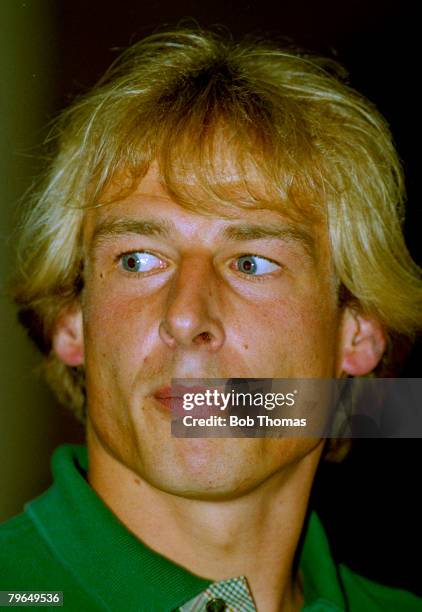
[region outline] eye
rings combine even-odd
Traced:
[[[141,251],[139,252],[132,252],[123,254],[119,257],[122,267],[125,271],[138,273],[147,272],[156,269],[162,268],[166,265],[160,258],[146,251]]]
[[[277,264],[266,258],[255,255],[245,255],[238,258],[235,263],[236,269],[241,272],[249,275],[253,275],[257,276],[267,274],[272,272],[282,267],[278,264]]]

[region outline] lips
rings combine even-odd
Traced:
[[[167,399],[173,397],[172,393],[174,391],[173,390],[171,386],[165,386],[167,387],[163,387],[158,390],[153,394],[155,398],[160,400],[163,399]]]
[[[186,411],[183,406],[184,398],[184,394],[203,393],[206,389],[205,385],[199,386],[188,386],[177,384],[179,385],[165,386],[160,388],[152,394],[157,401],[161,408],[165,408],[166,412],[170,413],[175,417],[180,417],[193,412],[191,411]],[[196,407],[194,412],[196,416],[207,416],[216,410],[209,406],[204,406],[202,407]]]
[[[185,412],[183,405],[183,394],[193,391],[188,387],[177,386],[165,386],[157,390],[152,396],[160,403],[161,407],[164,407],[168,412],[173,414],[173,416],[182,416]]]

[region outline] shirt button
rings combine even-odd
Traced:
[[[224,600],[220,598],[215,598],[210,600],[209,600],[206,605],[206,612],[224,612],[226,609],[226,604]]]

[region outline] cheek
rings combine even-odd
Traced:
[[[146,302],[141,305],[139,299],[127,299],[100,286],[90,288],[86,295],[84,314],[84,332],[86,357],[87,387],[91,397],[99,398],[110,403],[112,399],[111,395],[121,403],[123,398],[131,394],[143,363],[147,360],[151,348],[154,326],[154,305]]]
[[[315,374],[331,376],[334,371],[334,365],[336,357],[336,349],[339,320],[335,305],[314,297],[314,299],[304,302],[301,308],[296,307],[294,317],[294,327],[291,331],[291,338],[292,346],[296,347],[302,358],[308,362],[308,366],[314,364],[317,369]]]
[[[338,324],[336,310],[333,306],[318,299],[317,295],[313,294],[305,298],[274,300],[264,306],[251,306],[236,318],[235,333],[236,345],[240,348],[246,360],[252,360],[255,367],[261,371],[265,362],[266,377],[285,377],[317,375],[331,375],[335,358],[337,331]]]
[[[111,291],[106,287],[94,286],[87,295],[85,314],[84,318],[86,331],[87,344],[107,351],[108,355],[112,346],[116,351],[120,346],[125,352],[138,344],[142,344],[139,339],[145,339],[150,331],[155,327],[157,304],[149,296],[145,299]]]
[[[90,417],[101,439],[112,448],[119,444],[119,440],[130,440],[134,434],[131,422],[131,405],[136,404],[137,392],[137,379],[145,350],[145,343],[141,341],[145,334],[145,329],[153,327],[148,318],[139,315],[139,303],[137,309],[134,303],[105,291],[90,286],[90,291],[86,295],[84,314],[84,327],[86,354],[86,382]]]

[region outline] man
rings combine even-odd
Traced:
[[[18,254],[19,273],[13,290],[22,321],[45,354],[45,376],[58,394],[86,424],[87,448],[59,447],[53,459],[54,486],[1,528],[0,587],[5,590],[63,591],[65,608],[72,610],[257,610],[265,612],[304,610],[421,610],[422,604],[414,595],[372,583],[333,561],[319,520],[308,508],[309,493],[326,441],[315,437],[181,438],[170,435],[172,379],[201,378],[336,378],[367,375],[376,369],[394,332],[411,337],[421,325],[421,275],[405,249],[400,226],[404,193],[400,166],[386,124],[372,106],[340,81],[327,62],[260,43],[238,43],[200,30],[155,34],[131,48],[90,94],[75,104],[58,126],[58,150],[43,188],[29,209]]]

